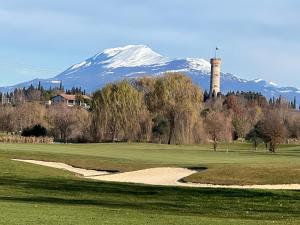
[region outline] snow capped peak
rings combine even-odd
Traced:
[[[271,81],[269,82],[260,78],[258,79],[253,80],[253,82],[262,84],[263,85],[266,87],[278,87],[278,84],[275,83]]]
[[[210,71],[211,67],[211,64],[207,61],[203,59],[199,58],[188,58],[186,59],[189,65],[190,69],[202,71]]]
[[[66,72],[67,74],[71,74],[94,65],[101,65],[105,68],[110,69],[114,69],[122,67],[134,67],[156,65],[160,66],[165,64],[170,61],[167,57],[164,57],[159,54],[155,52],[147,46],[143,45],[126,45],[128,46],[107,49],[102,52],[97,54],[93,57],[81,62],[76,64],[69,68]]]
[[[77,64],[76,64],[70,68],[73,70],[79,68],[87,64],[87,63],[88,62],[84,61],[82,62],[81,62]]]
[[[110,48],[105,50],[101,53],[99,54],[105,54],[109,57],[113,57],[122,52],[129,51],[133,51],[145,49],[149,49],[151,50],[150,48],[144,45],[129,45],[122,47]]]
[[[144,45],[126,45],[128,46],[107,49],[101,53],[97,54],[92,58],[96,61],[100,61],[98,64],[106,64],[105,67],[110,68],[126,67],[130,67],[145,66],[158,64],[160,65],[164,64],[169,61],[168,58],[162,56],[154,51],[148,47]]]
[[[277,86],[279,85],[273,82],[272,81],[268,82],[260,78],[258,79],[253,80],[253,82],[257,83],[261,83],[265,85],[266,86]]]
[[[279,85],[271,81],[270,83],[269,81],[269,85],[273,86],[277,86]]]
[[[264,80],[260,78],[258,79],[252,80],[256,83],[258,83]]]

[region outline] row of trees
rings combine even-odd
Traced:
[[[86,91],[81,89],[82,88],[74,87],[70,89],[65,89],[61,81],[60,84],[56,87],[45,88],[39,83],[36,87],[32,85],[31,84],[28,88],[16,89],[10,93],[1,93],[0,91],[0,100],[1,104],[5,104],[9,103],[14,105],[18,105],[23,104],[27,102],[39,102],[37,101],[44,102],[49,100],[53,97],[58,94],[63,93],[81,96],[86,94]]]
[[[263,141],[268,146],[269,150],[274,152],[278,144],[290,138],[295,139],[299,138],[300,124],[300,116],[298,112],[292,109],[291,104],[280,98],[274,100],[277,104],[270,103],[259,93],[229,93],[225,96],[204,101],[204,95],[199,87],[193,84],[190,78],[178,73],[169,73],[162,77],[154,78],[144,78],[131,82],[125,81],[108,85],[94,94],[93,116],[94,132],[94,141],[114,140],[141,141],[148,141],[172,144],[183,144],[200,143],[209,141],[213,142],[215,151],[217,148],[217,144],[222,141],[229,142],[236,139],[253,141],[256,146]]]
[[[63,105],[57,105],[48,107],[38,102],[30,102],[15,106],[9,104],[0,107],[0,130],[9,134],[21,135],[27,136],[30,132],[33,136],[43,136],[45,133],[49,136],[54,137],[56,141],[60,141],[64,142],[71,141],[77,141],[86,140],[90,134],[85,130],[89,129],[90,123],[90,113],[84,109],[79,107],[74,107],[74,108]],[[41,127],[37,135],[35,133],[35,127]],[[44,127],[47,131],[42,134],[40,134]]]
[[[256,146],[260,143],[265,143],[271,151],[275,151],[277,145],[285,140],[299,138],[300,124],[299,112],[291,109],[291,104],[280,99],[276,104],[271,103],[258,93],[229,93],[225,96],[206,100],[204,94],[198,86],[194,85],[189,77],[178,73],[168,73],[163,76],[155,78],[143,78],[131,81],[125,81],[109,84],[94,93],[90,112],[78,107],[67,107],[63,105],[46,106],[33,102],[14,106],[8,105],[0,107],[0,127],[1,131],[19,132],[27,128],[39,124],[47,129],[47,134],[53,136],[56,140],[88,142],[124,141],[153,142],[171,144],[187,144],[212,142],[216,151],[218,142],[230,142],[236,139],[252,141]]]

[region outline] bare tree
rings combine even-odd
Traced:
[[[92,140],[91,135],[91,113],[85,109],[81,107],[74,107],[73,109],[75,116],[75,123],[73,127],[72,133],[72,137],[76,140],[74,141],[83,142],[89,142]]]
[[[295,140],[299,139],[300,137],[300,114],[298,113],[290,113],[290,114],[286,120],[285,121],[286,126],[288,130],[288,138]]]
[[[247,105],[246,99],[241,96],[231,95],[226,98],[225,104],[227,107],[231,115],[232,120],[232,124],[234,129],[235,134],[237,138],[241,138],[243,140],[248,132],[250,131],[251,127],[251,122]]]
[[[225,141],[225,140],[229,141],[229,137],[231,136],[230,121],[229,119],[225,117],[223,113],[219,112],[216,112],[212,111],[207,114],[205,120],[205,128],[209,136],[213,143],[213,148],[215,152],[217,149],[218,143],[221,141]]]
[[[274,111],[271,111],[266,114],[264,118],[259,124],[259,129],[263,136],[269,140],[269,149],[271,152],[275,152],[278,145],[283,142],[287,135],[287,131],[282,118],[280,116],[278,112]]]
[[[12,132],[16,131],[16,126],[14,117],[15,113],[15,108],[9,105],[2,105],[4,106],[0,106],[0,130],[4,132]]]
[[[76,119],[77,119],[73,108],[60,104],[62,105],[56,105],[51,108],[49,118],[50,116],[50,122],[52,126],[53,133],[56,138],[61,140],[67,144],[68,140],[71,136],[75,125],[77,121]]]
[[[37,102],[29,102],[22,104],[15,107],[15,111],[14,120],[18,131],[21,131],[26,128],[39,124],[45,127],[48,127],[48,124],[46,120],[45,121],[46,111],[45,106],[44,106]]]

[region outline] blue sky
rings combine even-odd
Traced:
[[[68,67],[97,53],[107,48],[122,46],[129,44],[143,44],[147,45],[160,54],[173,58],[196,57],[208,59],[212,56],[215,45],[219,46],[223,60],[223,71],[232,73],[244,78],[250,79],[261,78],[277,83],[282,86],[286,85],[300,87],[300,0],[242,0],[217,0],[213,1],[195,0],[153,0],[149,1],[131,0],[87,0],[83,1],[65,0],[0,0],[0,86],[8,85],[32,79],[37,77],[42,78],[53,77]]]

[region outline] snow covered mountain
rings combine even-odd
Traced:
[[[86,60],[72,66],[65,71],[53,78],[47,79],[37,79],[27,82],[18,84],[14,86],[0,88],[0,91],[8,92],[18,88],[27,87],[31,85],[37,86],[40,81],[44,87],[57,86],[62,82],[65,88],[80,87],[88,92],[92,92],[102,87],[109,82],[112,82],[124,79],[130,79],[148,75],[157,76],[167,71],[182,72],[190,76],[196,84],[197,84],[203,89],[209,90],[210,74],[210,63],[203,59],[198,58],[176,59],[172,60],[155,52],[148,47],[143,45],[127,45],[129,46],[108,49]],[[264,95],[269,98],[273,96],[282,96],[290,100],[296,97],[300,100],[300,90],[292,87],[281,87],[271,82],[268,82],[261,79],[251,80],[241,79],[234,75],[229,73],[222,73],[221,80],[221,89],[223,93],[230,91],[249,91],[260,92]]]

